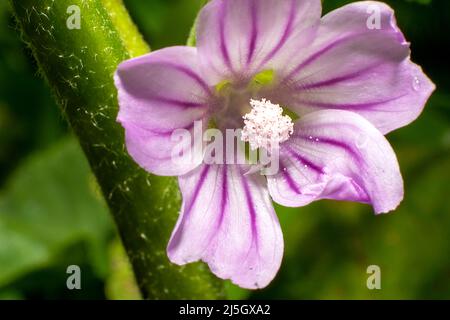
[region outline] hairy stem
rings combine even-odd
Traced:
[[[205,265],[198,263],[183,267],[174,266],[167,260],[165,248],[179,211],[180,199],[176,179],[149,175],[137,166],[130,158],[125,150],[123,129],[115,121],[118,109],[113,74],[118,64],[125,59],[146,53],[149,49],[133,24],[120,0],[12,0],[11,4],[24,38],[31,49],[43,75],[48,81],[63,111],[80,142],[112,213],[127,253],[133,266],[138,283],[145,298],[160,299],[211,299],[223,297],[223,288],[221,283],[211,275]],[[76,19],[76,12],[67,9],[75,4],[80,10],[80,29],[68,28],[67,19]]]

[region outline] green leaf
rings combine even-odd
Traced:
[[[0,194],[0,287],[5,285],[30,272],[50,266],[68,248],[78,243],[85,243],[91,263],[100,276],[104,276],[107,270],[105,250],[113,229],[110,218],[93,176],[79,146],[74,139],[70,138],[60,142],[48,150],[35,154],[19,167]]]

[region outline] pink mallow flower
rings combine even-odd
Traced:
[[[393,9],[382,3],[369,1],[349,4],[321,17],[321,0],[212,0],[201,10],[197,26],[197,47],[180,46],[167,48],[121,63],[115,76],[120,108],[118,120],[125,129],[127,150],[137,163],[151,173],[164,176],[177,176],[184,204],[167,248],[168,257],[173,263],[181,265],[199,260],[206,262],[214,274],[245,288],[262,288],[269,284],[279,269],[283,254],[283,236],[271,200],[285,206],[303,206],[320,199],[345,200],[371,204],[377,214],[394,210],[403,199],[403,182],[395,154],[384,135],[411,122],[417,118],[435,87],[418,66],[411,62],[409,44],[396,25]],[[172,133],[181,128],[194,132],[194,121],[202,121],[204,131],[213,126],[223,132],[227,129],[243,129],[241,138],[253,148],[266,148],[278,143],[280,170],[273,175],[263,175],[239,164],[208,164],[204,161],[172,161],[173,149],[178,142],[173,140]]]

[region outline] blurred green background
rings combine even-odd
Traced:
[[[437,89],[421,117],[411,125],[387,136],[397,153],[405,181],[405,198],[399,209],[392,214],[375,217],[368,206],[340,202],[322,201],[303,208],[291,209],[277,208],[285,239],[285,255],[279,275],[267,289],[251,292],[226,284],[231,298],[319,299],[409,299],[450,299],[450,49],[450,2],[443,0],[397,0],[388,2],[396,11],[398,23],[412,45],[413,57],[437,85]],[[116,232],[86,161],[58,109],[46,84],[39,76],[35,62],[21,41],[6,1],[0,1],[0,263],[0,299],[122,299],[139,298],[126,258],[118,241]],[[204,0],[126,0],[126,6],[153,50],[167,46],[184,44],[195,16]],[[69,291],[66,287],[66,267],[73,264],[80,265],[82,272],[82,290]],[[367,290],[367,267],[373,264],[381,267],[382,290]],[[324,13],[352,1],[324,0]]]

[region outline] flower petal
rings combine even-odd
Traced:
[[[264,179],[261,175],[244,175],[245,169],[236,165],[202,165],[190,173],[179,178],[180,187],[183,197],[183,204],[182,211],[169,243],[168,248],[168,256],[172,262],[180,265],[199,260],[205,261],[217,276],[224,279],[230,279],[239,286],[252,289],[265,287],[274,277],[280,266],[283,252],[283,240],[279,223],[268,194]]]
[[[197,49],[186,47],[173,47],[154,52],[134,59],[128,60],[120,64],[115,75],[115,82],[118,92],[120,110],[117,119],[125,129],[127,150],[138,164],[150,172],[160,175],[177,175],[187,173],[198,165],[202,159],[192,157],[182,156],[174,158],[172,153],[181,139],[173,139],[172,134],[176,129],[185,129],[191,133],[194,129],[194,120],[205,121],[211,94],[208,85],[202,80],[198,67]],[[186,143],[182,149],[187,156],[191,144]]]
[[[371,1],[353,3],[331,12],[322,18],[314,43],[297,56],[297,63],[291,64],[283,72],[283,84],[288,92],[282,94],[290,99],[283,102],[301,115],[323,109],[341,109],[356,112],[368,119],[384,134],[408,124],[417,118],[435,87],[419,67],[410,61],[409,45],[396,25],[393,9],[382,3]],[[379,16],[379,30],[375,22]]]
[[[243,80],[251,78],[254,74],[263,70],[266,65],[282,52],[293,46],[297,49],[312,40],[313,33],[320,19],[321,9],[321,1],[315,0],[213,0],[203,8],[199,19],[197,31],[197,44],[201,58],[205,63],[205,69],[210,76],[211,83],[218,83],[224,79],[231,80]]]
[[[383,135],[367,120],[355,113],[341,110],[323,110],[306,115],[296,122],[293,136],[282,145],[280,153],[280,170],[276,175],[268,176],[269,191],[274,201],[287,206],[301,206],[320,199],[331,199],[353,201],[372,204],[376,213],[385,213],[395,209],[403,198],[403,183],[396,157],[390,145]]]

